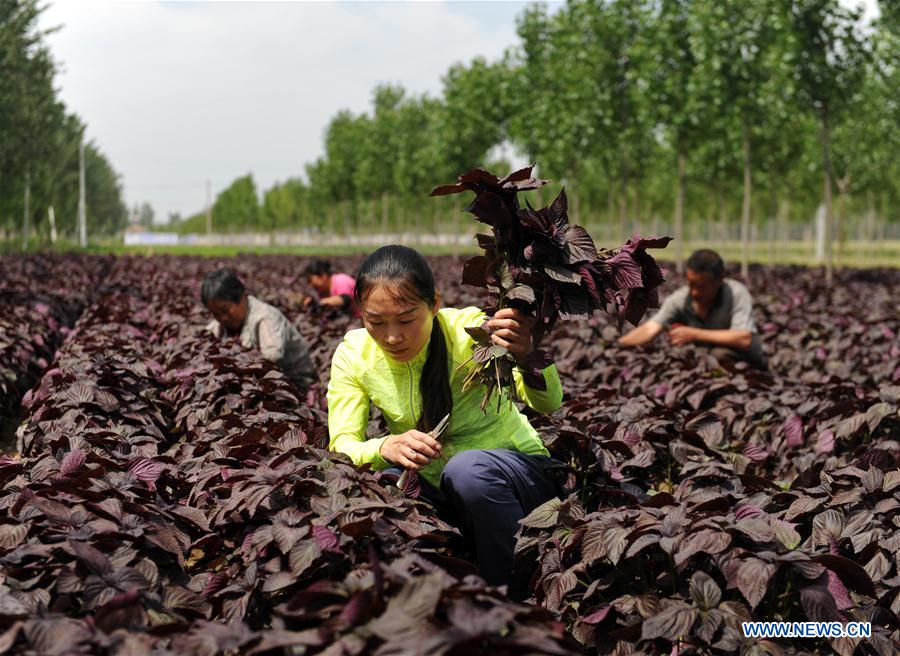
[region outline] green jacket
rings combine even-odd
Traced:
[[[371,403],[375,404],[385,416],[391,435],[397,435],[414,428],[423,408],[419,382],[428,351],[428,345],[408,363],[398,363],[385,354],[364,328],[347,333],[334,354],[327,394],[328,405],[329,449],[347,454],[357,466],[368,463],[377,471],[391,466],[380,454],[381,444],[387,436],[376,439],[365,439]],[[443,455],[420,472],[431,484],[438,485],[443,466],[456,453],[471,449],[509,449],[528,454],[549,454],[540,438],[525,416],[508,400],[506,391],[499,409],[494,395],[483,413],[480,408],[484,387],[474,386],[464,393],[461,386],[472,363],[457,371],[458,366],[470,359],[473,340],[463,328],[481,325],[487,316],[477,308],[441,309],[437,315],[447,343],[453,408],[450,424],[441,437]],[[550,414],[561,406],[562,386],[554,364],[543,370],[546,390],[531,389],[524,384],[521,372],[513,371],[517,393],[533,410]]]

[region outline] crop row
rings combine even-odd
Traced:
[[[78,317],[90,303],[93,291],[110,265],[110,259],[85,256],[64,257],[49,255],[35,256],[11,256],[0,258],[0,453],[3,449],[5,439],[18,415],[20,399],[39,379],[53,358],[55,352]]]
[[[338,314],[311,315],[303,310],[303,260],[287,256],[241,257],[214,261],[197,258],[119,259],[40,383],[25,396],[26,420],[18,434],[23,460],[0,460],[0,645],[18,653],[53,653],[54,645],[94,653],[461,653],[520,653],[713,654],[896,653],[900,648],[900,460],[900,315],[895,297],[900,271],[840,272],[834,289],[825,290],[816,271],[785,267],[750,271],[756,316],[771,365],[769,373],[719,364],[701,349],[666,344],[629,351],[617,347],[618,328],[606,315],[558,327],[544,345],[555,354],[566,390],[561,412],[532,419],[555,457],[567,496],[536,510],[525,522],[517,549],[521,559],[536,565],[530,605],[515,604],[477,580],[458,534],[428,510],[326,450],[324,389],[332,352],[353,320]],[[287,313],[308,342],[320,379],[303,399],[281,372],[255,354],[212,339],[201,330],[208,316],[197,300],[199,279],[220,263],[234,267],[253,293]],[[860,643],[844,639],[746,641],[739,623],[748,620],[872,621],[873,639]],[[436,257],[432,263],[447,306],[483,305],[480,291],[458,285],[460,261]],[[352,271],[359,258],[336,259],[336,268]],[[373,435],[384,428],[373,418]]]
[[[22,653],[232,653],[404,653],[429,643],[437,653],[571,653],[572,645],[548,611],[510,602],[472,576],[473,566],[452,556],[460,536],[426,508],[379,484],[376,477],[321,449],[325,436],[321,413],[302,404],[292,383],[259,356],[213,340],[202,331],[202,310],[185,290],[195,281],[189,274],[158,276],[158,262],[127,259],[116,264],[96,304],[85,313],[52,368],[26,400],[29,416],[18,433],[24,459],[0,462],[0,631],[0,645]]]

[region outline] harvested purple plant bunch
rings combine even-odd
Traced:
[[[517,192],[538,189],[548,182],[532,176],[533,165],[514,172],[502,179],[479,167],[459,175],[457,184],[438,187],[430,193],[436,196],[472,191],[476,197],[465,210],[490,227],[492,234],[477,234],[476,239],[485,254],[469,259],[464,265],[462,283],[483,288],[497,296],[496,306],[488,311],[514,307],[533,319],[532,334],[535,349],[523,365],[524,381],[532,388],[543,389],[544,383],[541,371],[552,362],[549,355],[539,348],[540,342],[560,318],[568,320],[587,319],[597,309],[617,314],[620,328],[624,320],[636,325],[649,307],[659,307],[658,286],[664,282],[661,270],[647,249],[665,247],[671,238],[644,239],[637,235],[618,249],[598,249],[585,228],[569,223],[564,188],[549,206],[535,210],[527,203],[521,208]],[[505,348],[493,343],[486,325],[466,329],[475,341],[472,358],[476,365],[466,380],[467,384],[485,384],[484,409],[494,390],[508,389],[512,398],[516,396],[512,373],[517,361]]]

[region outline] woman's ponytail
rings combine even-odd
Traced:
[[[422,414],[417,424],[417,429],[423,432],[428,432],[438,425],[444,417],[452,411],[453,402],[451,389],[447,347],[442,327],[437,315],[435,315],[429,345],[429,352],[420,379],[420,391],[423,402],[423,409]]]

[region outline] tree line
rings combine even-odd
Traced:
[[[339,111],[324,129],[324,155],[305,166],[305,175],[283,181],[259,194],[251,174],[239,178],[217,196],[211,211],[216,231],[310,229],[323,231],[390,230],[405,226],[433,230],[459,210],[458,200],[424,198],[431,188],[478,164],[506,173],[510,151],[539,163],[539,174],[567,187],[574,222],[617,227],[620,235],[652,222],[678,234],[695,222],[710,222],[746,237],[754,226],[807,221],[823,203],[838,241],[847,235],[853,217],[896,222],[900,188],[900,97],[900,13],[895,2],[880,2],[880,20],[863,26],[860,12],[834,0],[572,0],[561,7],[532,4],[517,17],[518,40],[496,61],[480,59],[454,65],[444,74],[439,97],[410,93],[396,84],[375,87],[369,112]],[[74,234],[78,194],[78,150],[86,126],[59,101],[53,83],[57,69],[36,22],[41,10],[36,0],[0,2],[0,223],[10,235],[26,221],[40,234],[48,233],[47,209],[53,205],[60,233]],[[128,222],[118,176],[95,144],[85,146],[88,219],[92,232],[115,233]],[[206,230],[206,211],[180,222],[182,232]],[[152,221],[152,208],[141,207],[142,224]]]
[[[847,235],[846,217],[866,215],[890,222],[900,196],[900,98],[900,41],[896,3],[882,1],[880,20],[864,26],[860,12],[834,0],[572,0],[560,8],[532,4],[517,19],[518,41],[496,62],[480,59],[451,67],[443,77],[441,96],[415,95],[394,84],[374,88],[370,112],[339,111],[324,130],[324,155],[306,166],[305,177],[277,184],[257,199],[252,177],[243,177],[217,198],[213,213],[216,229],[348,226],[352,230],[391,224],[399,206],[430,218],[428,191],[474,165],[509,166],[497,157],[512,148],[539,163],[539,173],[567,186],[574,220],[619,224],[622,232],[655,216],[678,232],[685,222],[712,221],[748,234],[753,223],[808,221],[823,202],[839,237]],[[184,230],[205,226],[204,215],[186,221]]]
[[[84,139],[85,125],[79,117],[68,110],[60,99],[54,86],[57,67],[45,40],[50,32],[38,29],[38,20],[42,9],[36,0],[2,0],[0,4],[0,226],[8,238],[14,235],[25,238],[24,225],[30,226],[27,236],[46,240],[50,233],[49,210],[52,206],[57,231],[61,237],[75,238],[79,193],[79,149]],[[92,233],[113,234],[126,225],[128,212],[123,200],[119,177],[107,158],[94,143],[86,143],[84,149],[85,187],[87,222]]]

